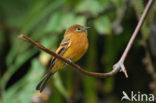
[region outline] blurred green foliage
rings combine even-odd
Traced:
[[[46,47],[52,50],[56,50],[62,38],[66,28],[74,24],[86,25],[92,27],[88,36],[90,45],[87,54],[77,63],[88,71],[107,72],[111,70],[114,63],[118,60],[126,45],[134,29],[146,3],[142,1],[128,0],[11,0],[1,0],[0,3],[0,66],[1,73],[0,78],[0,103],[31,103],[32,96],[36,93],[35,88],[45,71],[47,67],[43,65],[40,56],[44,57],[46,62],[50,60],[50,56],[27,43],[17,38],[17,36],[21,33],[28,36],[34,40],[37,41]],[[53,102],[56,103],[70,102],[79,103],[103,103],[105,100],[109,103],[115,103],[120,102],[120,96],[122,91],[116,92],[120,89],[116,87],[121,87],[120,90],[127,88],[135,88],[135,87],[128,85],[121,86],[127,82],[123,79],[123,83],[116,84],[115,78],[124,78],[122,74],[108,78],[103,79],[99,79],[92,77],[84,76],[72,70],[68,70],[72,68],[67,65],[67,69],[60,71],[54,75],[53,80],[50,81],[52,86],[50,88],[52,92],[48,100],[49,103]],[[156,9],[155,5],[154,5],[142,29],[143,36],[136,40],[139,41],[148,39],[150,31],[149,25]],[[130,77],[135,74],[133,70],[128,71],[130,78],[130,83],[135,79]],[[142,91],[148,92],[146,83],[138,86],[142,87]],[[138,51],[141,48],[137,41],[134,48]],[[126,64],[129,66],[134,59],[130,58]],[[129,70],[130,67],[137,68],[141,68],[143,67],[127,66]],[[148,73],[147,72],[143,78],[147,77]],[[143,59],[142,57],[139,61]],[[139,55],[143,56],[144,54]]]

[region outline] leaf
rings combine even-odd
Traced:
[[[64,15],[63,14],[62,24],[61,25],[63,29],[69,28],[71,25],[79,24],[80,25],[85,25],[86,21],[86,18],[82,16],[75,16],[74,13],[68,13]]]
[[[2,85],[3,83],[2,88],[4,89],[5,86],[7,82],[10,78],[15,72],[18,68],[19,70],[20,65],[21,67],[23,63],[24,64],[28,59],[34,55],[37,51],[33,49],[30,49],[26,51],[22,54],[19,54],[15,61],[15,63],[9,66],[8,69],[4,75],[2,79]]]
[[[55,86],[62,95],[67,98],[68,97],[68,93],[63,85],[62,81],[58,73],[59,72],[55,73],[54,77],[53,75],[54,79],[54,84]]]
[[[44,20],[43,18],[47,17],[48,15],[49,14],[57,8],[61,6],[64,2],[64,0],[54,2],[52,1],[49,2],[49,0],[47,0],[47,2],[41,0],[37,1],[36,1],[34,6],[32,6],[32,9],[31,7],[27,15],[29,16],[27,17],[25,17],[23,21],[26,21],[21,24],[22,28],[22,29],[21,31],[25,33],[29,32],[34,26],[42,20]]]
[[[60,24],[62,19],[62,15],[58,12],[57,12],[53,14],[52,14],[47,25],[46,26],[45,31],[48,32],[52,32],[60,30],[58,29],[60,26]]]
[[[118,9],[122,7],[122,2],[123,4],[122,0],[111,0],[115,5],[117,8]]]
[[[99,0],[87,0],[80,2],[75,8],[75,12],[88,12],[95,16],[96,15],[100,12],[102,11],[104,6],[97,1]]]
[[[2,98],[3,103],[9,103],[11,100],[11,103],[31,103],[31,96],[36,92],[35,87],[39,80],[43,74],[43,72],[45,69],[40,63],[38,60],[39,59],[34,59],[32,62],[32,66],[29,72],[20,80],[8,89],[7,91],[3,92],[3,100]]]
[[[94,26],[98,33],[103,34],[110,34],[112,32],[111,27],[111,23],[108,17],[104,16],[102,16],[100,17],[94,21]]]

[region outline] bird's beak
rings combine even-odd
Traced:
[[[81,30],[84,31],[90,29],[92,27],[85,27]]]

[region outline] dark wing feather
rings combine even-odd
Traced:
[[[42,92],[46,85],[48,81],[52,75],[54,73],[49,72],[45,74],[42,79],[38,84],[36,87],[36,90],[40,90],[38,91]]]
[[[63,39],[59,47],[56,52],[56,54],[62,55],[66,50],[69,46],[70,37],[67,37]],[[51,61],[51,65],[49,67],[48,72],[51,70],[57,60],[57,58],[53,57]]]
[[[51,64],[48,71],[43,77],[42,79],[36,87],[36,90],[40,90],[38,91],[42,92],[46,85],[48,81],[52,75],[53,74],[55,74],[50,72],[54,65],[57,60],[57,58],[53,57]],[[63,40],[60,45],[60,46],[56,52],[57,54],[62,55],[69,46],[69,40],[70,40],[68,37],[67,39],[63,39]]]
[[[51,70],[55,63],[57,59],[58,58],[53,57],[53,58],[49,67],[48,71],[48,73],[50,69]],[[59,52],[56,54],[62,55],[66,49],[66,47],[61,47],[63,48],[60,48]]]

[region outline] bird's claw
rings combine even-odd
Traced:
[[[69,62],[70,65],[72,62],[73,61],[69,58],[66,58]],[[67,62],[66,64],[68,64]]]
[[[77,67],[78,69],[82,69],[81,68],[78,64]]]

